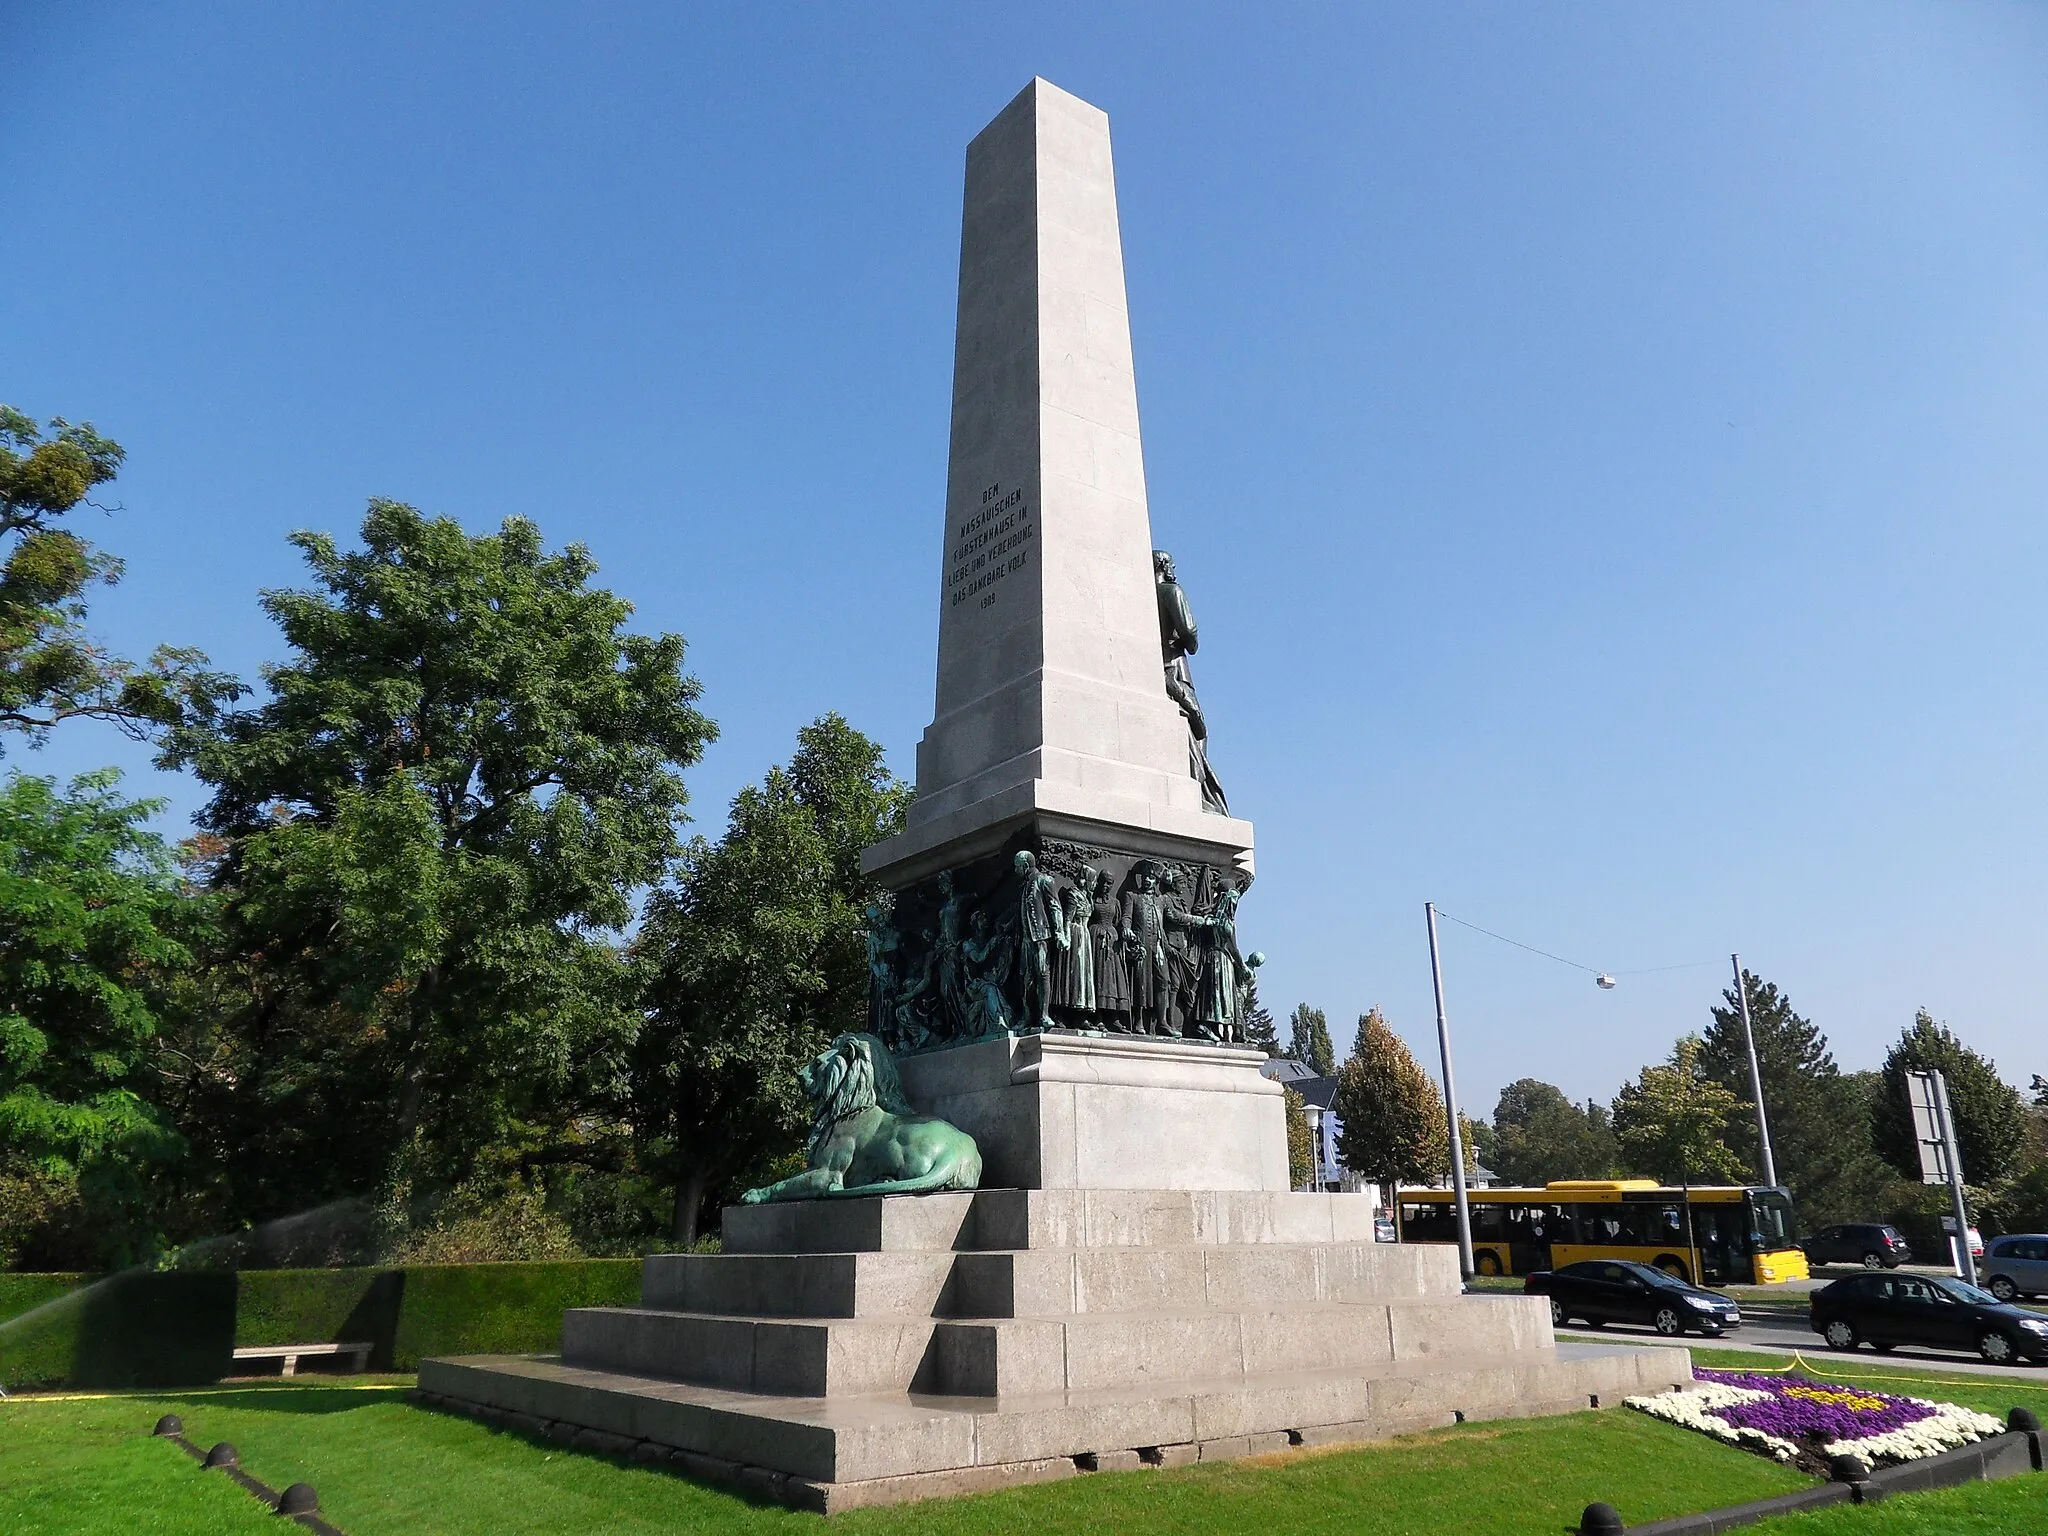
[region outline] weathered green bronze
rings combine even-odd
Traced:
[[[869,1033],[843,1034],[804,1068],[800,1078],[813,1112],[805,1172],[742,1195],[742,1204],[829,1197],[910,1194],[978,1188],[982,1158],[972,1138],[949,1123],[914,1113],[905,1099],[894,1064],[881,1041]]]

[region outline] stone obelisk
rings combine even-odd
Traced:
[[[1193,856],[1248,871],[1253,832],[1249,822],[1204,812],[1200,785],[1191,773],[1188,724],[1166,690],[1108,118],[1100,109],[1035,78],[967,148],[950,449],[939,593],[940,621],[935,714],[917,751],[917,795],[905,833],[868,851],[867,868],[893,886],[997,849],[1020,827],[1085,838],[1110,830],[1132,852]]]

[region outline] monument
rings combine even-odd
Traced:
[[[645,1261],[641,1306],[570,1311],[559,1355],[424,1361],[423,1398],[594,1449],[631,1454],[824,1511],[1057,1477],[1373,1437],[1470,1419],[1574,1409],[1691,1379],[1684,1351],[1557,1345],[1541,1297],[1463,1295],[1452,1247],[1376,1244],[1366,1199],[1289,1191],[1282,1095],[1240,1033],[1254,955],[1240,952],[1237,910],[1254,874],[1252,826],[1230,814],[1190,666],[1199,630],[1170,555],[1152,546],[1106,116],[1036,79],[968,147],[934,717],[917,750],[917,795],[903,833],[867,851],[863,866],[885,894],[868,911],[869,1029],[836,1040],[804,1078],[815,1109],[808,1170],[724,1211],[722,1254],[664,1254]]]

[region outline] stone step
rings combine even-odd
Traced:
[[[927,1318],[952,1312],[956,1265],[966,1256],[945,1252],[866,1251],[842,1253],[758,1254],[678,1254],[650,1256],[643,1264],[641,1305],[660,1310],[766,1317],[862,1317]]]
[[[1112,1247],[964,1253],[955,1257],[950,1316],[999,1318],[1035,1314],[1112,1312],[1140,1308],[1221,1309],[1330,1302],[1362,1302],[1411,1297],[1456,1298],[1462,1292],[1454,1266],[1447,1271],[1434,1253],[1419,1246],[1366,1243],[1259,1243],[1165,1247]]]
[[[578,1308],[564,1314],[561,1358],[573,1365],[659,1377],[752,1393],[813,1397],[892,1391],[942,1391],[932,1333],[939,1324],[930,1317],[897,1320],[839,1319],[775,1319],[641,1308]]]
[[[1209,1459],[1302,1445],[1342,1443],[1454,1422],[1583,1409],[1691,1381],[1690,1355],[1680,1348],[1569,1344],[1502,1357],[1473,1352],[1338,1370],[1324,1368],[1222,1379],[1149,1380],[1100,1391],[957,1399],[882,1394],[847,1400],[764,1396],[576,1365],[554,1357],[482,1356],[423,1361],[418,1386],[428,1400],[487,1414],[533,1433],[569,1434],[579,1427],[624,1441],[713,1459],[704,1465],[678,1458],[683,1471],[717,1476],[720,1462],[812,1482],[831,1509],[1035,1479],[1045,1459],[1136,1451],[1157,1465],[1162,1447]]]
[[[931,1379],[947,1392],[990,1396],[1053,1391],[1092,1391],[1190,1376],[1218,1378],[1329,1368],[1365,1368],[1453,1353],[1497,1352],[1505,1356],[1554,1344],[1546,1306],[1539,1299],[1508,1297],[1285,1306],[1228,1310],[1143,1310],[941,1323],[933,1338],[935,1365]]]
[[[774,1319],[636,1308],[574,1309],[565,1316],[562,1359],[573,1365],[786,1396],[838,1396],[891,1391],[973,1396],[1063,1390],[1095,1390],[1149,1380],[1193,1376],[1226,1378],[1277,1371],[1377,1365],[1455,1351],[1516,1353],[1553,1344],[1547,1306],[1540,1298],[1507,1296],[1180,1310],[1160,1308],[979,1320]]]
[[[1152,1190],[987,1190],[964,1193],[795,1201],[725,1208],[722,1243],[726,1253],[839,1253],[869,1251],[959,1251],[1058,1248],[1373,1241],[1373,1207],[1359,1194]],[[1430,1244],[1423,1249],[1455,1273],[1455,1251]]]
[[[642,1306],[662,1310],[763,1317],[957,1317],[984,1318],[1145,1308],[1215,1308],[1459,1295],[1458,1278],[1423,1247],[1355,1243],[1135,1246],[942,1253],[880,1251],[836,1254],[680,1254],[649,1257],[643,1268]]]

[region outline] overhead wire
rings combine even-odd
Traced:
[[[1498,933],[1436,907],[1437,916],[1498,941],[1596,976],[1643,975],[1720,965],[1725,963],[1719,959],[1653,967],[1608,971],[1576,961]]]

